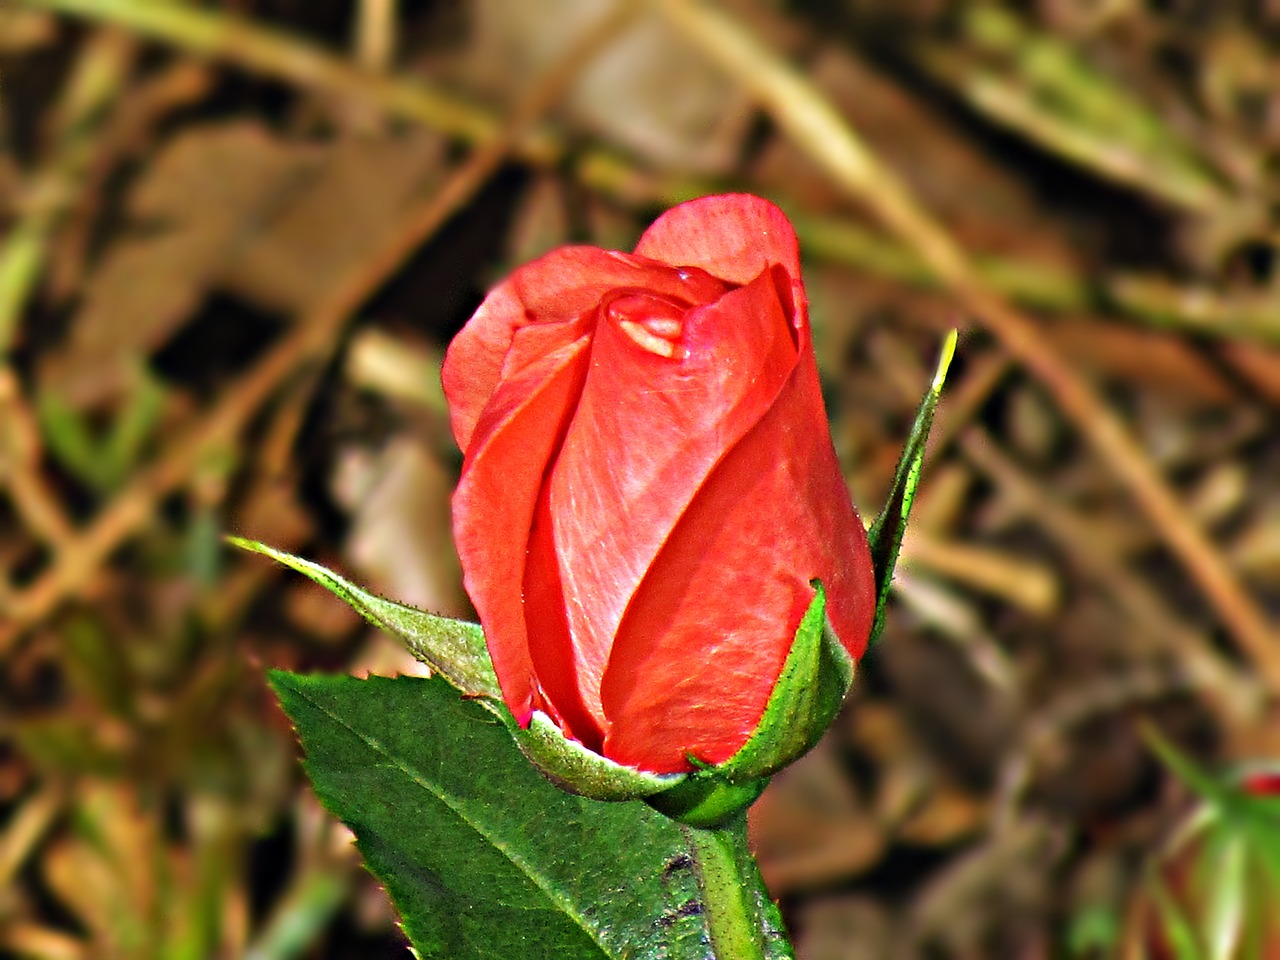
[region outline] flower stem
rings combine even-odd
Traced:
[[[721,827],[713,829],[682,827],[693,847],[695,866],[715,960],[779,960],[792,954],[782,933],[780,918],[764,887],[754,858],[747,845],[746,818],[743,812]]]

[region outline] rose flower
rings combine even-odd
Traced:
[[[780,209],[752,195],[726,195],[697,199],[666,212],[643,234],[633,255],[584,246],[562,247],[515,271],[492,291],[449,347],[442,374],[454,433],[465,459],[453,503],[455,536],[468,592],[478,612],[504,699],[521,726],[540,710],[569,738],[619,764],[655,773],[677,773],[730,758],[754,732],[820,580],[829,626],[853,659],[863,654],[874,613],[875,591],[866,534],[852,506],[831,442],[818,381],[795,233]]]

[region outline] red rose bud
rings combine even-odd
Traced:
[[[1260,770],[1244,776],[1243,788],[1246,792],[1259,797],[1275,797],[1280,798],[1280,770]]]
[[[442,373],[455,436],[466,457],[453,503],[454,529],[466,586],[479,615],[503,697],[525,734],[522,745],[554,778],[591,795],[613,795],[609,786],[581,786],[593,756],[640,777],[630,795],[652,793],[670,777],[735,759],[739,793],[817,738],[818,731],[785,732],[789,701],[820,700],[817,712],[828,723],[865,647],[875,611],[876,589],[866,535],[853,508],[832,447],[818,381],[794,230],[779,209],[755,196],[729,195],[694,200],[666,212],[642,237],[633,255],[581,246],[556,250],[519,269],[492,291],[449,348]]]

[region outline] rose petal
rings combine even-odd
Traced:
[[[635,254],[677,266],[695,266],[729,283],[746,284],[772,264],[782,265],[791,279],[798,309],[803,309],[804,294],[799,282],[801,277],[798,242],[793,228],[783,212],[772,203],[747,193],[705,197],[684,203],[666,211],[646,230],[636,247]]]
[[[522,582],[534,511],[548,463],[560,441],[575,404],[588,363],[590,336],[584,336],[526,367],[520,374],[500,384],[477,423],[452,503],[454,536],[464,572],[464,585],[478,613],[505,701],[523,725],[536,703],[524,608],[518,585]]]
[[[687,312],[679,340],[684,359],[669,359],[642,347],[614,320],[602,319],[596,330],[589,373],[577,411],[550,477],[551,512],[577,670],[578,697],[603,730],[606,722],[600,699],[600,685],[618,624],[633,593],[676,522],[716,462],[761,418],[797,363],[789,319],[783,312],[772,271],[766,271],[745,287],[730,292],[714,304]],[[563,646],[534,647],[534,668],[540,678],[552,672]]]
[[[623,619],[604,678],[603,705],[610,722],[603,753],[615,761],[657,772],[688,771],[687,754],[709,763],[722,763],[740,748],[757,725],[812,593],[808,580],[820,577],[828,594],[828,620],[855,658],[863,653],[874,610],[874,588],[865,532],[854,510],[831,445],[811,348],[806,345],[799,364],[766,415],[729,453],[703,485],[647,573]]]
[[[594,314],[587,313],[566,321],[551,321],[523,326],[514,330],[501,370],[501,382],[514,380],[527,370],[563,348],[586,336],[590,336],[596,327]]]
[[[529,661],[546,710],[563,734],[598,753],[602,747],[603,730],[582,699],[578,681],[578,655],[574,648],[568,619],[563,586],[558,566],[550,506],[550,487],[546,484],[535,510],[528,545],[525,573],[522,586],[530,652]]]
[[[480,415],[499,382],[515,331],[527,325],[573,320],[596,307],[610,291],[620,288],[639,288],[682,298],[691,304],[710,301],[721,294],[723,286],[710,278],[693,272],[682,276],[678,270],[640,257],[592,247],[561,247],[518,269],[490,292],[471,319],[449,345],[441,375],[450,411],[452,429],[461,450],[467,450]]]

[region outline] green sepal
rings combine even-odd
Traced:
[[[479,625],[444,618],[373,595],[322,566],[251,540],[228,536],[231,544],[272,558],[332,591],[375,625],[401,638],[412,653],[465,695],[477,698],[504,723],[524,754],[541,773],[562,789],[593,800],[618,801],[645,799],[661,811],[695,827],[717,826],[758,798],[770,776],[811,749],[834,718],[853,680],[854,662],[826,622],[824,592],[820,583],[814,580],[815,595],[798,628],[789,653],[757,729],[733,757],[716,767],[701,767],[691,774],[655,774],[620,765],[569,739],[545,716],[536,712],[527,728],[521,730],[504,704]]]
[[[886,605],[901,545],[921,473],[927,440],[948,369],[955,352],[957,332],[953,329],[944,342],[930,388],[921,401],[904,449],[899,459],[886,503],[867,533],[875,577],[876,608],[868,644],[876,643],[883,629]]]
[[[811,750],[834,720],[853,682],[855,663],[828,623],[825,611],[825,592],[820,582],[814,580],[815,595],[798,628],[789,653],[756,730],[735,755],[714,769],[736,784],[770,776]]]
[[[826,620],[825,593],[820,582],[814,580],[815,595],[796,632],[792,645],[758,726],[744,745],[724,763],[710,767],[690,758],[696,769],[672,789],[646,799],[654,808],[688,825],[705,828],[715,828],[755,801],[773,774],[798,759],[815,745],[834,720],[853,681],[855,663]]]
[[[528,728],[521,730],[509,712],[504,707],[505,720],[520,749],[535,767],[552,782],[564,790],[593,800],[620,801],[641,799],[670,789],[686,779],[686,774],[653,774],[618,764],[565,737],[550,719],[540,712],[535,712]]]
[[[356,586],[323,566],[255,541],[228,535],[227,542],[242,549],[264,555],[306,576],[344,601],[372,624],[400,638],[414,657],[424,663],[466,696],[501,699],[501,693],[480,625],[439,616],[379,597]]]

